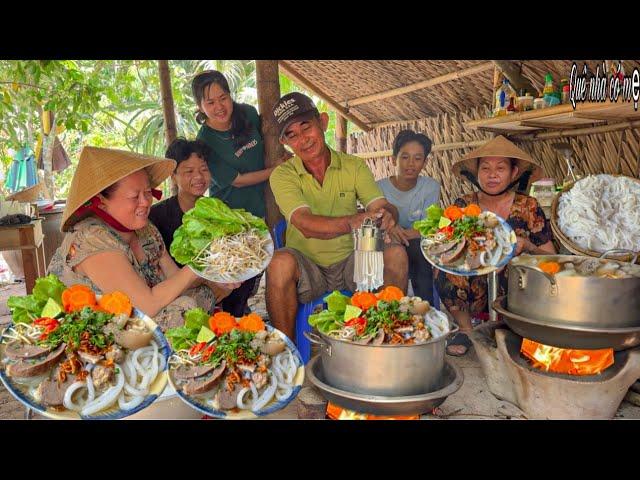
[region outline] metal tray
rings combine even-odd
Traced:
[[[519,335],[546,345],[562,348],[583,349],[593,350],[598,349],[612,348],[617,351],[634,347],[640,344],[640,327],[624,328],[597,328],[556,324],[549,321],[529,318],[508,311],[506,307],[506,297],[500,297],[493,304],[493,308],[504,317],[505,321],[511,329]]]
[[[407,415],[427,413],[442,404],[448,396],[453,394],[461,387],[464,377],[461,369],[455,365],[445,360],[442,382],[443,387],[436,391],[420,395],[391,397],[392,396],[378,396],[358,394],[335,388],[325,383],[320,356],[314,356],[306,366],[306,374],[313,385],[317,387],[325,398],[331,402],[341,407],[359,412],[380,415]]]

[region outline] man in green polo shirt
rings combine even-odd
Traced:
[[[388,230],[397,224],[398,210],[385,199],[366,163],[360,158],[333,150],[326,145],[324,136],[329,120],[327,113],[320,114],[310,98],[295,91],[281,98],[272,111],[279,130],[280,142],[292,149],[295,156],[276,168],[271,174],[270,184],[279,208],[287,221],[286,247],[276,251],[267,271],[266,300],[268,313],[273,325],[294,339],[297,302],[307,303],[328,291],[344,289],[355,290],[354,276],[354,258],[352,230],[359,228],[367,216],[380,219],[382,228]],[[406,250],[400,245],[387,244],[384,253],[384,285],[394,285],[406,292],[408,268]],[[366,212],[358,214],[357,201],[364,205]]]

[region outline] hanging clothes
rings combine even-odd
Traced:
[[[52,161],[52,171],[61,172],[72,164],[62,144],[56,135],[54,142]],[[38,156],[38,168],[44,170],[44,148],[40,148]],[[44,136],[43,144],[46,144],[48,136]]]
[[[9,191],[14,192],[30,187],[38,183],[38,180],[34,155],[30,147],[23,147],[14,155],[12,164],[10,168],[5,182],[5,186]]]

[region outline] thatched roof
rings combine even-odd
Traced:
[[[282,70],[332,104],[344,110],[352,120],[367,130],[382,123],[413,120],[445,113],[453,114],[492,103],[494,65],[487,60],[287,60],[279,62]],[[538,89],[542,89],[546,72],[551,72],[556,82],[569,75],[573,60],[528,60],[511,62],[520,75]],[[369,95],[382,94],[391,90],[430,81],[435,84],[405,93],[371,101],[361,98]],[[628,74],[640,64],[636,59],[623,62]],[[590,71],[594,73],[602,61],[587,61]],[[579,69],[585,61],[577,60]],[[460,78],[454,78],[459,74],[465,75]]]

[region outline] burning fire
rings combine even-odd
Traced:
[[[329,402],[327,406],[327,415],[330,419],[337,420],[418,420],[421,415],[401,416],[381,416],[370,414],[365,414],[345,409]]]
[[[587,350],[565,349],[549,346],[524,338],[521,347],[521,353],[525,355],[531,361],[534,368],[557,373],[562,373],[572,375],[591,375],[600,373],[610,366],[614,364],[613,349]]]

